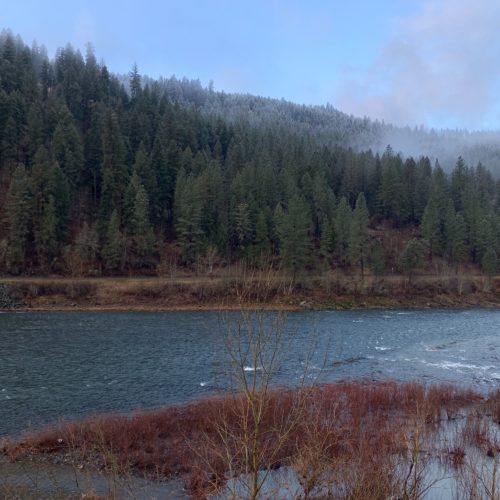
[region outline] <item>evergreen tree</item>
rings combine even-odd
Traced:
[[[118,212],[115,208],[111,215],[111,217],[107,229],[105,245],[103,247],[102,252],[105,268],[109,271],[116,271],[121,270],[123,263],[123,239],[120,227],[120,220]]]
[[[23,165],[18,165],[13,174],[9,190],[7,197],[6,210],[8,229],[7,237],[8,245],[6,255],[7,266],[11,272],[18,273],[22,272],[25,268],[27,259],[28,242],[30,234],[30,193],[28,180],[25,169]]]
[[[237,247],[241,253],[242,256],[248,256],[248,252],[246,252],[251,240],[252,230],[251,216],[250,209],[247,203],[239,203],[235,208],[233,212],[235,233],[235,238],[237,243]]]
[[[142,89],[141,84],[141,77],[139,73],[137,64],[134,63],[133,67],[129,74],[129,80],[130,92],[132,100],[137,99],[140,95]]]
[[[484,254],[481,261],[481,267],[484,273],[490,276],[494,275],[497,271],[498,267],[498,260],[496,252],[493,248],[489,248]]]
[[[83,145],[73,119],[68,109],[64,107],[60,112],[56,128],[54,132],[52,141],[54,158],[57,162],[69,181],[70,191],[73,195],[81,183],[82,172],[84,164]]]
[[[106,223],[115,209],[119,217],[123,208],[123,196],[129,181],[129,175],[128,168],[125,162],[125,147],[123,139],[116,114],[112,112],[108,112],[103,129],[102,140],[103,161],[101,166],[102,172],[102,184],[100,213],[99,215],[101,228],[105,227]]]
[[[349,260],[352,265],[361,267],[362,276],[364,276],[364,268],[367,262],[367,258],[369,253],[369,241],[368,228],[369,216],[365,198],[363,193],[360,193],[357,198],[356,203],[351,222],[351,226],[349,236],[348,250]]]
[[[136,195],[131,224],[132,248],[132,261],[134,266],[138,268],[146,267],[151,264],[154,246],[154,236],[152,226],[149,217],[149,201],[145,190],[143,186],[139,185]]]
[[[96,259],[98,251],[98,239],[96,230],[94,226],[90,227],[86,221],[85,221],[80,232],[78,234],[75,239],[75,245],[77,254],[84,268],[92,266]]]
[[[421,231],[423,238],[429,243],[429,250],[431,257],[435,253],[439,254],[442,250],[442,244],[441,218],[438,212],[437,204],[432,196],[426,206],[422,218]]]
[[[370,248],[368,263],[374,275],[377,277],[383,276],[385,272],[385,255],[384,248],[382,242],[378,239],[373,239]]]
[[[202,216],[202,208],[199,195],[198,186],[195,180],[192,176],[187,176],[183,170],[179,173],[175,196],[175,207],[176,221],[175,228],[177,237],[177,241],[180,251],[181,260],[183,264],[191,264],[199,257],[204,247],[205,237],[201,226]]]
[[[255,232],[255,237],[254,244],[252,248],[252,252],[256,260],[261,263],[265,263],[266,259],[270,254],[270,243],[269,232],[268,217],[262,209],[258,214],[256,223]]]
[[[307,204],[303,198],[293,198],[289,203],[288,210],[281,215],[277,221],[277,228],[279,239],[279,247],[280,255],[283,266],[292,272],[294,280],[298,273],[303,270],[310,259],[312,222]]]
[[[411,282],[414,271],[423,265],[424,258],[424,254],[426,250],[425,245],[419,240],[415,238],[409,240],[402,252],[400,256],[399,262],[401,267],[404,272],[408,273],[410,284]]]
[[[444,231],[446,246],[446,253],[450,261],[451,262],[457,265],[465,259],[467,251],[465,240],[466,240],[466,226],[462,215],[455,212],[453,201],[450,198],[444,219]]]
[[[342,197],[340,201],[335,214],[334,229],[336,253],[337,256],[342,262],[346,262],[348,257],[348,247],[350,239],[352,212],[346,198]]]
[[[43,214],[40,227],[36,238],[37,242],[37,251],[41,265],[46,270],[50,270],[52,261],[56,257],[58,250],[57,231],[56,233],[57,224],[56,211],[54,199],[53,195],[49,195],[48,201],[43,208]]]

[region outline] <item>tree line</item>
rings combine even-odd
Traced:
[[[274,262],[296,274],[305,270],[343,267],[383,274],[394,262],[406,270],[421,266],[424,259],[444,259],[454,266],[467,262],[479,265],[490,274],[496,271],[500,240],[500,184],[482,164],[470,166],[460,157],[450,175],[426,156],[405,158],[388,147],[382,155],[370,151],[356,151],[343,144],[326,144],[313,135],[273,121],[256,123],[241,113],[230,119],[216,109],[210,112],[195,102],[178,101],[165,92],[165,82],[143,78],[134,65],[126,81],[110,73],[103,63],[98,63],[90,46],[84,56],[70,46],[58,50],[52,61],[41,46],[28,47],[8,31],[0,35],[0,271],[6,273],[153,273],[163,265],[193,266],[202,262],[211,268],[215,262],[230,263],[243,260],[256,268]],[[383,234],[391,232],[411,235],[405,247],[397,254],[385,245]],[[193,83],[183,82],[188,90]]]

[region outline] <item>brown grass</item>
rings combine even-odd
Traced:
[[[373,382],[355,381],[336,383],[299,391],[274,390],[267,399],[259,444],[263,464],[270,459],[265,450],[273,450],[271,468],[294,467],[305,492],[312,492],[325,478],[352,493],[352,498],[385,498],[396,491],[410,490],[412,474],[416,470],[421,444],[414,436],[429,434],[438,423],[454,416],[459,409],[472,406],[486,415],[492,404],[498,404],[498,393],[485,401],[479,394],[447,385],[426,388],[419,383]],[[156,477],[189,476],[191,492],[201,498],[211,488],[225,484],[227,467],[222,449],[232,456],[232,468],[237,472],[244,462],[241,448],[242,422],[250,422],[240,416],[250,408],[241,394],[215,397],[190,404],[127,416],[101,415],[79,422],[67,423],[5,444],[3,451],[13,460],[36,456],[70,454],[73,460],[93,463],[103,469],[131,470]],[[464,425],[463,438],[484,449],[492,446],[480,421],[472,419]],[[296,403],[297,397],[306,402],[301,419],[285,439],[276,434]],[[452,462],[459,465],[463,459],[461,447],[449,451]],[[221,433],[221,421],[226,431]]]
[[[417,275],[410,287],[405,276],[388,275],[380,279],[367,275],[362,283],[356,276],[333,271],[320,276],[309,275],[292,284],[289,278],[278,273],[251,272],[232,275],[225,273],[210,275],[189,275],[164,278],[156,277],[52,278],[2,278],[0,282],[8,284],[10,293],[19,306],[39,310],[150,310],[235,309],[260,307],[285,310],[308,308],[327,308],[346,309],[372,307],[445,307],[500,306],[500,280],[493,280],[493,285],[489,291],[484,291],[481,277],[471,275],[461,278],[459,284],[453,275]]]

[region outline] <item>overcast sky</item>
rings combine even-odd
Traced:
[[[295,1],[291,0],[182,0],[107,1],[103,0],[26,0],[22,1],[0,0],[0,22],[30,44],[34,40],[46,46],[51,57],[57,48],[69,43],[83,51],[87,41],[94,45],[97,57],[104,60],[111,71],[126,73],[136,61],[140,72],[154,77],[175,75],[179,77],[199,78],[205,86],[212,79],[216,89],[233,92],[246,92],[309,104],[331,104],[345,112],[384,120],[395,124],[477,129],[500,128],[500,0],[368,0],[364,1],[316,0]]]

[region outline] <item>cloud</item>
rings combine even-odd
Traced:
[[[341,83],[337,89],[335,103],[340,109],[359,116],[369,116],[400,125],[420,125],[478,128],[500,128],[500,39],[497,34],[500,21],[500,2],[496,0],[426,0],[417,14],[398,20],[395,34],[385,45],[378,56],[367,69],[346,68]]]

